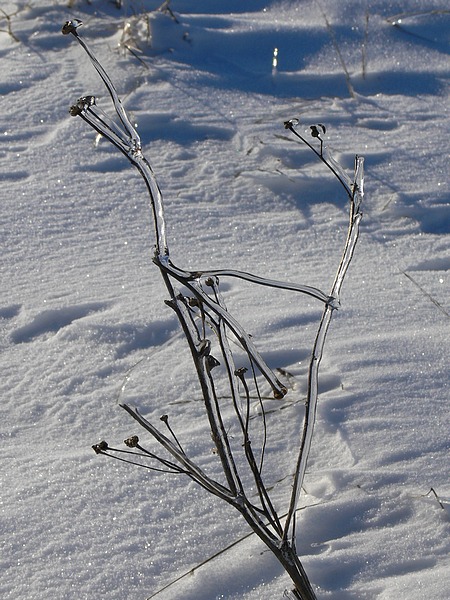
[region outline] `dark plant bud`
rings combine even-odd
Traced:
[[[280,390],[278,390],[274,389],[273,392],[274,398],[278,400],[282,399],[287,393],[287,388],[283,386]]]
[[[209,339],[203,339],[197,346],[197,350],[199,355],[203,357],[208,356],[210,352],[211,347],[211,343]]]
[[[249,370],[245,367],[242,367],[235,370],[235,375],[240,378],[243,378],[244,374]]]
[[[299,123],[299,119],[295,118],[291,119],[290,119],[284,122],[284,125],[285,129],[292,129],[296,127]]]
[[[134,435],[124,440],[124,444],[128,447],[132,448],[136,448],[139,442],[139,440],[138,436]]]
[[[207,364],[209,369],[211,370],[216,367],[220,365],[220,363],[214,356],[210,355],[207,358]]]
[[[326,132],[326,127],[322,124],[318,123],[320,124],[310,126],[311,132],[311,136],[316,138],[320,138],[321,133],[325,134]]]
[[[76,34],[76,29],[80,26],[82,25],[82,21],[77,19],[72,19],[74,20],[66,21],[63,26],[61,32],[65,35],[67,35],[71,33]]]
[[[108,443],[105,441],[101,441],[101,442],[92,446],[92,449],[96,452],[94,453],[99,454],[106,451],[108,448]]]
[[[79,98],[76,104],[72,106],[69,110],[71,116],[76,116],[80,115],[82,111],[96,104],[96,98],[92,95],[83,97]]]
[[[205,280],[205,285],[210,286],[208,287],[213,287],[215,284],[214,278],[210,277]]]
[[[95,105],[96,101],[96,99],[94,95],[90,95],[82,97],[81,97],[78,102],[83,104],[83,107],[89,107]]]
[[[169,415],[165,414],[160,417],[160,419],[161,421],[167,424],[168,422],[168,416]]]
[[[69,112],[71,116],[78,116],[81,114],[82,110],[78,104],[77,104],[70,106]]]

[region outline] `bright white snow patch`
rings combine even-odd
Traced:
[[[319,599],[447,600],[450,587],[448,446],[450,229],[449,154],[449,13],[438,0],[399,2],[342,0],[171,2],[177,21],[164,13],[152,14],[148,21],[132,18],[136,8],[155,9],[161,2],[124,2],[122,10],[106,0],[3,2],[0,14],[0,165],[2,188],[2,240],[0,324],[2,482],[1,486],[1,597],[5,599],[142,600],[239,538],[246,538],[155,597],[159,600],[279,599],[289,582],[274,559],[250,533],[240,516],[180,476],[152,474],[95,456],[90,446],[102,439],[118,444],[137,429],[117,403],[124,396],[155,416],[171,411],[178,434],[198,457],[215,465],[206,424],[196,421],[199,395],[188,352],[152,261],[154,239],[144,186],[123,157],[70,115],[67,108],[83,94],[95,94],[107,109],[106,91],[79,46],[59,33],[66,18],[80,17],[85,24],[83,33],[114,80],[142,138],[164,193],[172,255],[184,268],[231,267],[329,289],[347,227],[345,197],[312,156],[287,135],[282,122],[296,116],[305,125],[326,123],[327,143],[344,166],[351,169],[354,153],[366,156],[366,194],[362,234],[323,359],[318,418],[299,517],[298,548]],[[292,372],[297,398],[304,397],[304,377],[318,310],[314,301],[230,282],[226,301],[252,335],[271,366]],[[276,466],[296,439],[294,430],[286,440],[282,418],[294,423],[298,408],[287,401],[269,407],[271,426],[279,429],[279,443],[268,449],[269,462]],[[275,484],[276,499],[282,503],[289,480]],[[122,46],[140,43],[140,61]]]

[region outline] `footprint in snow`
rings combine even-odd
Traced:
[[[33,318],[31,322],[15,330],[11,335],[12,341],[17,344],[30,342],[40,336],[50,333],[56,333],[63,328],[75,321],[83,318],[95,312],[101,311],[108,307],[107,303],[99,303],[86,303],[78,305],[69,306],[57,309],[50,309],[42,311]]]

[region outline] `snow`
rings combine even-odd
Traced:
[[[152,420],[166,413],[187,451],[204,469],[218,470],[189,353],[152,260],[152,222],[143,183],[124,158],[67,111],[80,95],[95,94],[104,110],[110,110],[106,91],[79,45],[59,32],[67,18],[81,18],[84,36],[113,79],[143,141],[165,197],[170,249],[176,264],[186,268],[233,268],[330,290],[347,226],[346,197],[324,167],[282,127],[285,120],[298,117],[305,129],[316,123],[326,124],[326,145],[349,172],[356,153],[366,157],[366,192],[361,237],[343,289],[342,305],[332,322],[321,370],[318,416],[299,514],[297,547],[319,599],[446,600],[450,586],[448,453],[450,208],[449,175],[449,12],[440,0],[381,1],[174,1],[170,5],[178,22],[162,11],[140,19],[142,9],[155,10],[161,2],[129,0],[119,9],[108,1],[3,1],[0,15],[2,238],[0,325],[1,397],[1,598],[144,600],[180,576],[187,575],[154,597],[159,600],[278,599],[291,584],[281,568],[236,512],[179,475],[158,475],[95,455],[90,446],[104,439],[118,447],[127,436],[141,432],[117,403],[136,404]],[[250,333],[270,366],[288,371],[291,390],[284,401],[267,400],[268,426],[272,433],[265,464],[281,514],[286,511],[309,354],[321,306],[312,298],[228,279],[223,287],[228,307]],[[140,44],[139,60],[117,43]],[[194,568],[225,548],[215,559]]]

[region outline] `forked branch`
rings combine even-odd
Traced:
[[[352,180],[332,157],[324,145],[322,137],[326,130],[322,124],[310,126],[310,133],[315,142],[311,142],[296,130],[297,120],[286,121],[285,127],[312,150],[331,172],[345,190],[349,200],[349,227],[337,273],[329,294],[311,286],[268,279],[242,271],[205,269],[191,272],[178,267],[171,261],[167,237],[162,194],[150,164],[143,154],[140,137],[130,121],[110,78],[78,32],[81,22],[73,19],[63,26],[63,33],[73,35],[88,55],[110,94],[117,119],[112,118],[96,105],[95,96],[83,96],[71,107],[70,113],[81,118],[122,152],[143,178],[149,195],[155,234],[155,252],[153,262],[158,268],[169,294],[166,304],[175,311],[188,344],[202,394],[203,403],[213,441],[222,466],[224,483],[212,478],[187,455],[165,415],[160,419],[166,426],[165,434],[135,409],[123,402],[123,407],[164,451],[165,457],[145,448],[136,435],[124,441],[128,450],[115,449],[103,441],[93,447],[95,452],[155,471],[186,475],[206,490],[236,508],[254,531],[279,560],[295,585],[292,595],[301,600],[315,600],[316,596],[297,554],[295,544],[295,517],[311,445],[317,404],[319,367],[330,322],[335,309],[340,305],[340,293],[358,238],[363,192],[363,159],[356,156],[354,176]],[[253,340],[228,310],[220,289],[220,280],[228,277],[240,279],[254,284],[303,294],[314,298],[324,306],[312,352],[309,368],[306,408],[294,474],[293,489],[286,518],[282,520],[273,503],[263,476],[267,432],[263,401],[257,379],[259,374],[268,382],[276,398],[282,398],[288,391],[261,356]],[[257,450],[253,447],[250,415],[251,385],[259,403],[262,414],[262,440]],[[231,407],[239,431],[240,445],[229,439],[223,411]],[[216,390],[216,368],[221,364],[230,393],[230,402],[219,397]],[[232,337],[248,358],[250,369],[236,366],[230,342]],[[187,290],[188,296],[177,289],[179,283]]]

